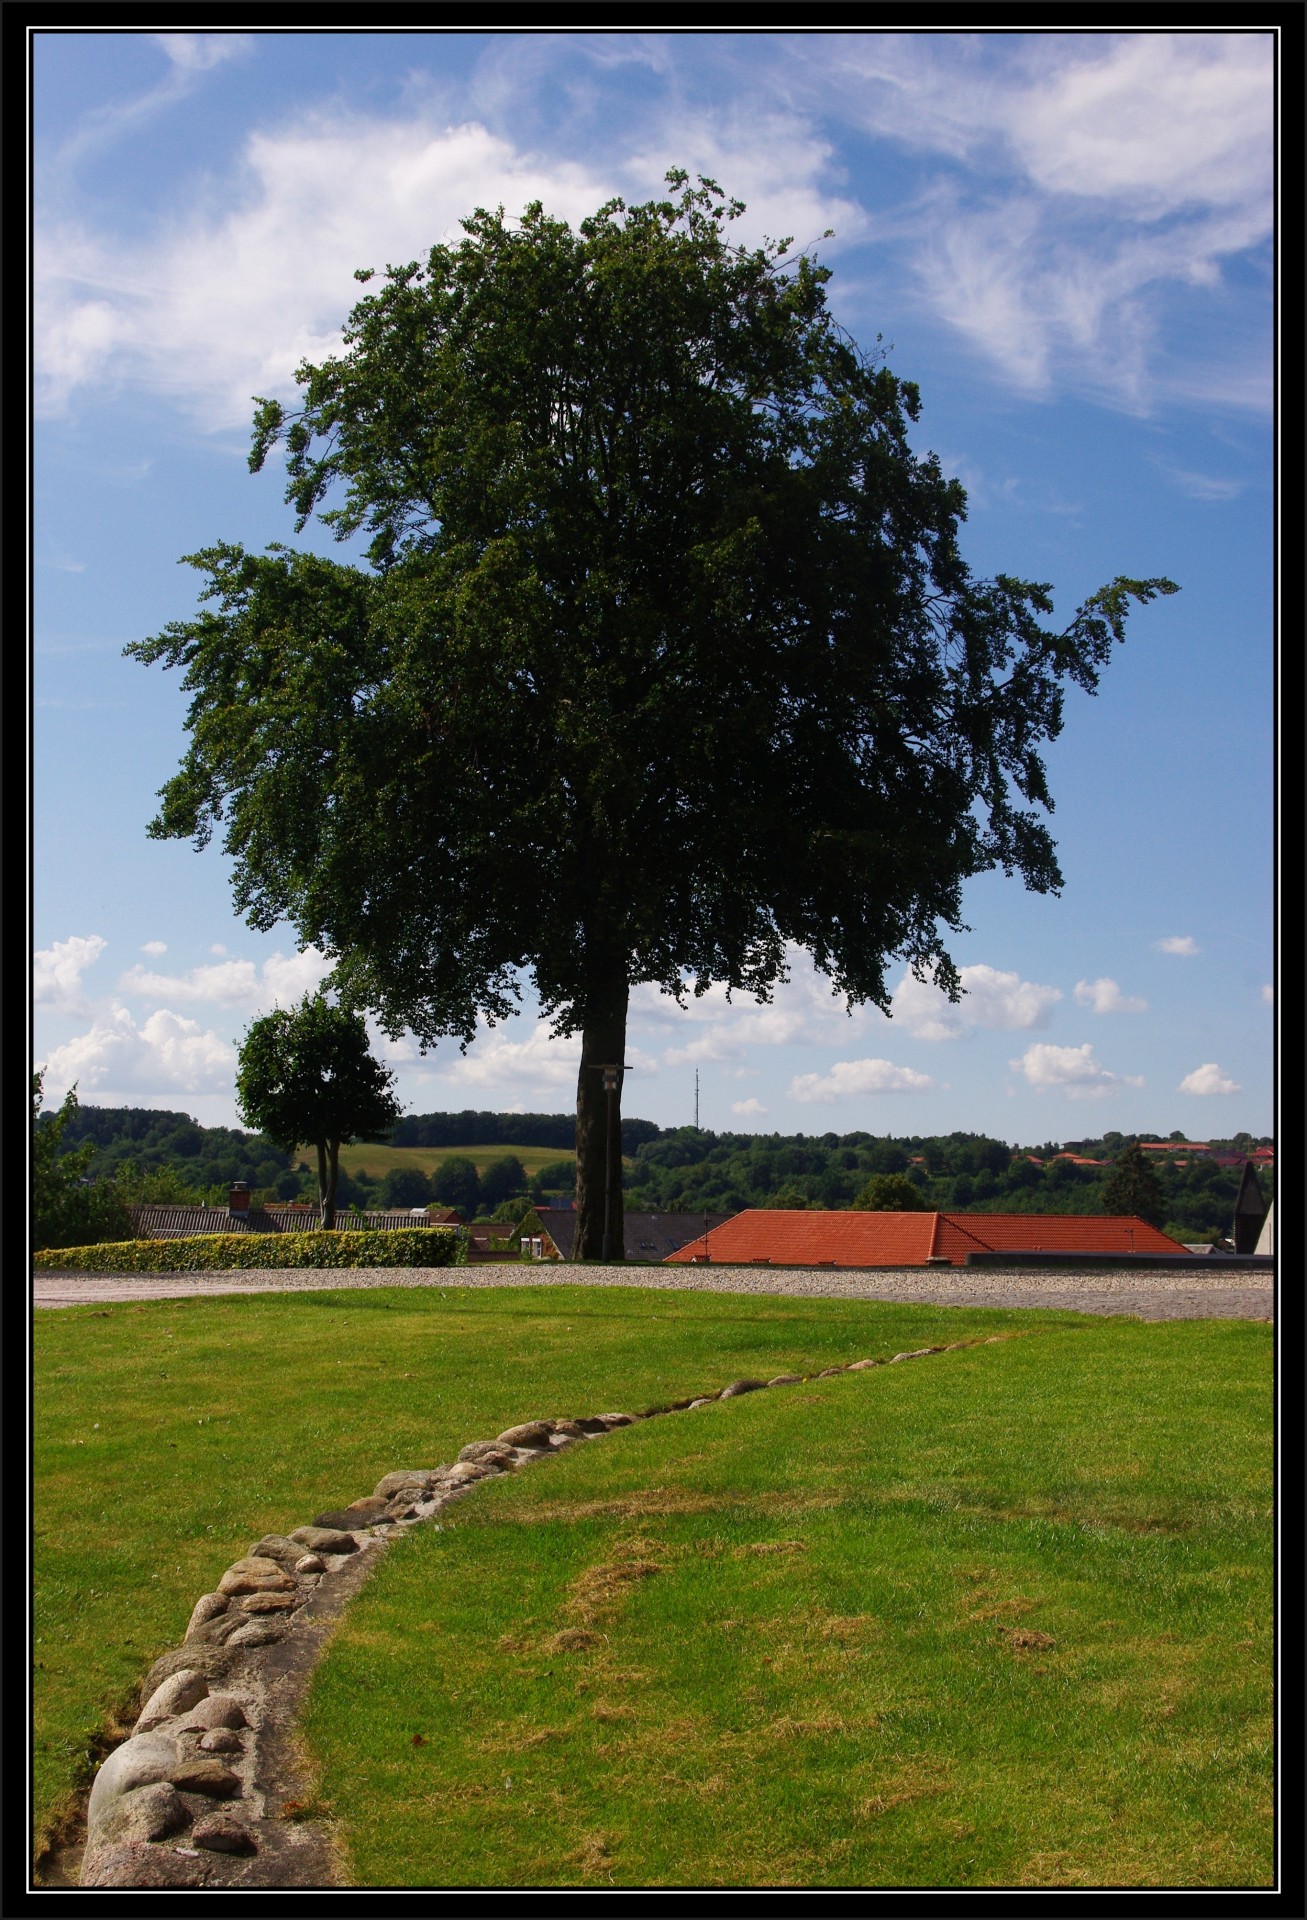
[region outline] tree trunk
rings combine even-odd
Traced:
[[[572,1259],[605,1259],[617,1262],[624,1258],[621,1144],[621,1105],[624,1051],[629,990],[623,969],[587,992],[586,1013],[582,1033],[582,1057],[578,1083],[576,1138],[576,1232]],[[605,1089],[604,1066],[617,1067],[613,1091]]]
[[[317,1149],[318,1177],[320,1204],[320,1223],[323,1230],[333,1230],[335,1226],[339,1141],[325,1142],[316,1142]]]

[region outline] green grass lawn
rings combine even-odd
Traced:
[[[350,1611],[315,1682],[306,1729],[361,1884],[1265,1884],[1270,1874],[1270,1329],[1250,1322],[1151,1325],[1074,1316],[624,1290],[472,1290],[232,1297],[41,1313],[35,1323],[35,1764],[38,1837],[84,1784],[97,1733],[129,1702],[150,1659],[179,1640],[193,1602],[254,1539],[364,1492],[390,1467],[431,1464],[528,1416],[649,1407],[727,1382],[999,1330],[1032,1329],[1031,1337],[742,1399],[636,1426],[476,1493],[397,1548]]]

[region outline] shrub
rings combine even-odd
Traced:
[[[466,1264],[465,1236],[446,1228],[373,1229],[262,1234],[203,1234],[168,1240],[135,1240],[36,1252],[34,1267],[102,1272],[166,1273],[252,1269],[325,1269],[453,1266]]]

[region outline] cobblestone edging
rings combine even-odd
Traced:
[[[338,1615],[362,1585],[391,1539],[433,1518],[480,1483],[642,1419],[805,1380],[792,1372],[766,1381],[741,1378],[715,1393],[642,1414],[608,1413],[577,1419],[532,1420],[464,1447],[453,1464],[392,1471],[380,1480],[372,1495],[318,1514],[312,1524],[259,1540],[195,1603],[182,1645],[156,1659],[142,1683],[140,1712],[131,1735],[108,1755],[91,1784],[79,1884],[84,1888],[209,1888],[337,1886],[329,1832],[322,1820],[296,1818],[304,1791],[293,1731],[311,1674]],[[810,1378],[822,1378],[1017,1337],[1010,1332],[828,1367]]]

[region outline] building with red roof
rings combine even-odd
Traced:
[[[812,1267],[909,1267],[939,1264],[963,1265],[973,1254],[1136,1255],[1184,1255],[1187,1249],[1137,1216],[1006,1214],[749,1209],[735,1215],[664,1259],[664,1263],[763,1264]]]

